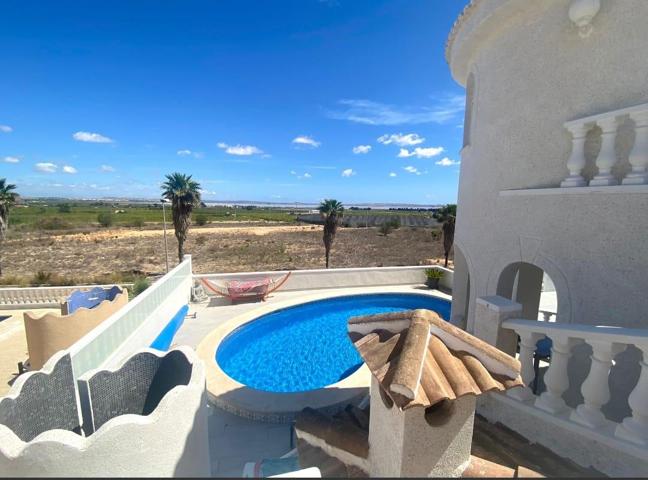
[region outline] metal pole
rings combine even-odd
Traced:
[[[168,247],[167,237],[166,220],[165,207],[165,203],[166,202],[162,201],[163,209],[163,213],[164,235],[165,252],[166,264],[166,271],[168,274],[169,268]]]

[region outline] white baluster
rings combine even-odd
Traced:
[[[595,428],[604,424],[606,421],[605,417],[601,411],[601,407],[607,403],[610,399],[610,393],[608,379],[613,359],[617,355],[625,349],[626,345],[607,342],[588,341],[593,351],[591,357],[591,366],[590,371],[586,379],[581,386],[581,392],[584,398],[584,403],[578,406],[575,411],[571,413],[571,420],[591,428]]]
[[[630,117],[635,123],[635,143],[629,157],[629,161],[632,167],[632,171],[625,177],[622,183],[624,185],[639,185],[648,183],[648,175],[647,171],[648,165],[648,109],[641,112],[631,113]]]
[[[532,332],[523,332],[518,334],[520,335],[520,345],[519,360],[521,364],[521,376],[525,386],[511,389],[506,392],[508,396],[524,402],[532,399],[536,397],[528,386],[535,379],[534,360],[534,355],[537,343],[544,335]]]
[[[562,397],[563,393],[569,388],[569,381],[567,368],[573,346],[581,342],[583,340],[566,337],[560,335],[556,335],[552,338],[551,362],[548,370],[544,377],[544,382],[547,390],[537,398],[535,402],[536,407],[553,414],[559,413],[568,409]]]
[[[616,427],[615,436],[641,445],[648,446],[648,348],[648,344],[635,345],[642,350],[643,358],[640,363],[641,367],[641,371],[639,379],[636,386],[633,390],[628,398],[628,403],[632,411],[632,416],[625,418],[621,424]]]
[[[605,186],[618,185],[617,181],[611,173],[612,168],[616,162],[615,144],[618,122],[616,117],[609,117],[596,121],[602,130],[601,139],[602,137],[601,148],[596,163],[598,169],[598,173],[590,182],[589,186]]]
[[[571,132],[573,145],[571,155],[567,163],[567,167],[569,171],[569,176],[561,182],[561,187],[582,187],[587,184],[581,173],[586,164],[585,152],[584,148],[587,134],[589,130],[583,123],[566,127]]]

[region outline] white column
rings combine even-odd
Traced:
[[[627,347],[625,345],[606,342],[588,341],[593,350],[591,357],[591,365],[590,372],[580,388],[584,398],[584,403],[578,406],[572,413],[570,419],[582,425],[593,428],[603,425],[606,421],[605,417],[601,411],[601,407],[607,403],[610,399],[610,393],[608,380],[613,358]]]
[[[534,354],[537,347],[537,343],[544,335],[533,332],[519,332],[520,340],[519,360],[521,364],[521,376],[525,386],[507,390],[506,394],[511,397],[523,402],[533,399],[535,396],[529,387],[528,387],[535,378],[534,361]]]
[[[571,155],[567,163],[567,167],[570,175],[561,182],[561,187],[582,187],[587,184],[581,173],[586,163],[585,152],[584,148],[587,134],[589,130],[584,124],[571,125],[566,127],[571,133],[573,146]]]
[[[624,185],[639,185],[648,183],[648,175],[647,171],[648,163],[648,110],[640,112],[631,113],[630,117],[635,123],[635,143],[629,157],[629,161],[632,167],[632,171],[625,177],[622,183]]]
[[[547,390],[534,402],[536,407],[553,414],[560,413],[568,409],[568,408],[562,397],[563,393],[569,388],[569,381],[567,368],[573,346],[581,342],[583,340],[570,338],[560,335],[555,335],[551,338],[553,343],[551,355],[551,362],[548,370],[544,377],[544,382]]]
[[[628,403],[632,411],[632,416],[625,418],[621,424],[617,426],[615,433],[617,437],[648,447],[648,344],[635,345],[642,350],[643,358],[640,363],[641,367],[641,371],[639,379],[636,386],[628,398]]]
[[[598,173],[590,182],[589,186],[605,186],[618,185],[617,181],[611,173],[611,169],[615,165],[616,161],[615,143],[618,124],[616,117],[609,117],[597,121],[597,125],[602,129],[602,140],[600,152],[596,161],[596,165],[598,168]]]

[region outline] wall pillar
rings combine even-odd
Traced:
[[[505,320],[513,318],[521,318],[523,311],[523,307],[518,303],[500,296],[484,296],[477,299],[476,305],[474,329],[474,335],[484,341],[494,346],[500,350],[510,355],[515,356],[517,345],[517,335],[513,330],[503,329],[501,325]]]
[[[380,394],[380,385],[373,376],[371,387],[371,408],[369,442],[370,446],[369,460],[370,470],[370,477],[459,477],[469,464],[473,430],[476,396],[465,396],[453,401],[443,402],[427,409],[416,407],[402,411],[395,405],[388,406],[390,400],[385,393]]]

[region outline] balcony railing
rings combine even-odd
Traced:
[[[552,340],[551,362],[544,376],[545,391],[538,396],[527,387],[510,390],[508,396],[538,409],[609,437],[629,442],[642,448],[648,448],[648,330],[584,325],[573,325],[512,319],[503,321],[502,327],[516,332],[520,338],[519,358],[522,368],[522,375],[525,385],[530,385],[535,378],[534,359],[537,342],[546,337]],[[611,400],[608,379],[615,357],[630,345],[642,351],[643,358],[640,362],[641,372],[638,380],[627,400],[633,414],[618,423],[607,418],[600,409]],[[583,343],[589,344],[592,349],[590,370],[580,389],[583,396],[583,402],[573,409],[566,404],[563,395],[571,386],[567,367],[574,347]]]
[[[611,172],[617,161],[615,146],[618,128],[629,120],[632,121],[635,135],[635,142],[628,159],[632,169],[621,181],[621,185],[643,185],[648,184],[648,103],[632,107],[591,116],[567,122],[563,125],[572,135],[573,146],[571,155],[567,162],[569,176],[561,183],[561,187],[608,186],[619,185],[618,179]],[[601,130],[601,148],[595,162],[598,172],[588,183],[582,174],[586,166],[586,159],[585,146],[588,133],[598,126]]]

